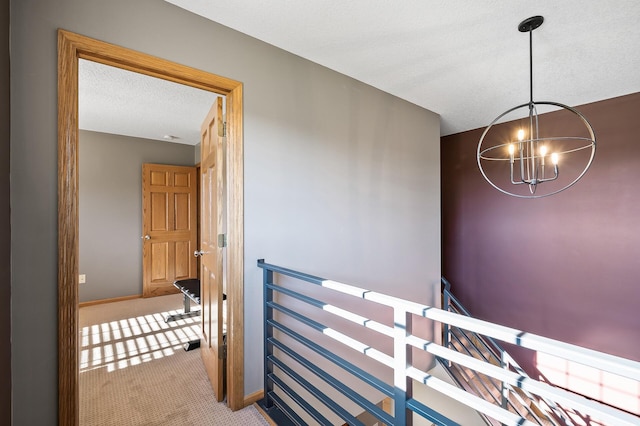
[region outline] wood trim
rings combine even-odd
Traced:
[[[60,425],[78,425],[79,419],[78,407],[79,395],[78,381],[79,377],[78,361],[79,357],[78,308],[79,236],[78,227],[78,105],[78,64],[74,44],[59,32],[58,39],[58,340],[59,411],[58,417]]]
[[[277,425],[267,414],[262,408],[259,404],[255,403],[253,405],[262,416],[267,422],[270,426],[277,426]]]
[[[222,95],[226,95],[243,83],[223,77],[136,51],[90,38],[61,29],[59,33],[73,46],[77,57],[135,72],[206,90]]]
[[[131,300],[142,298],[142,294],[137,294],[139,295],[134,295],[124,296],[106,299],[102,299],[84,302],[79,302],[78,304],[79,308],[85,307],[116,302]]]
[[[256,403],[264,398],[264,391],[262,390],[249,395],[244,398],[244,405],[245,407]]]
[[[228,270],[227,283],[228,310],[227,315],[227,333],[234,338],[227,346],[227,371],[234,373],[227,375],[227,399],[229,406],[232,410],[239,410],[246,406],[243,401],[244,397],[244,315],[243,311],[244,291],[244,247],[243,164],[243,85],[237,85],[227,96],[227,164],[227,234],[228,247],[227,266]]]
[[[228,405],[233,411],[244,407],[244,376],[243,289],[244,285],[243,194],[243,182],[242,83],[142,53],[86,37],[62,29],[58,31],[58,322],[59,425],[79,425],[79,399],[78,376],[79,343],[78,338],[78,255],[79,251],[78,224],[78,59],[81,58],[210,91],[227,97],[227,123],[229,129],[227,157],[229,190],[228,199],[228,247],[229,269],[227,278],[228,288],[228,310],[229,326],[227,335],[229,351],[228,366]]]

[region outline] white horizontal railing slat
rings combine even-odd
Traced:
[[[588,414],[608,423],[619,425],[637,426],[640,422],[637,417],[620,411],[616,409],[567,391],[518,374],[478,359],[441,346],[416,336],[407,336],[407,342],[414,347],[424,350],[434,355],[467,367],[475,371],[505,382],[514,387],[520,388],[530,393],[550,399],[557,403],[566,405],[578,410],[583,414]]]
[[[401,310],[436,321],[471,331],[525,348],[550,354],[640,382],[640,363],[634,361],[555,340],[451,312],[352,286],[334,281],[325,281],[328,288]],[[460,364],[524,390],[549,399],[559,404],[565,404],[583,413],[613,424],[635,426],[639,424],[638,417],[575,394],[520,375],[510,371],[459,353],[415,336],[407,336],[407,343],[440,357]],[[491,416],[495,415],[474,407],[479,411]],[[461,398],[467,393],[459,389]]]
[[[334,281],[323,281],[323,286],[346,294],[358,297],[388,306],[403,309],[410,313],[430,319],[465,329],[509,343],[529,349],[550,354],[567,359],[624,377],[640,381],[640,363],[623,358],[529,333],[516,329],[461,315],[387,295],[352,286]]]
[[[521,426],[534,426],[534,423],[523,419],[522,417],[512,413],[479,397],[469,393],[459,388],[420,370],[414,367],[407,368],[407,376],[423,384],[458,401],[497,420],[506,425]]]
[[[394,369],[396,385],[402,382],[402,377],[409,377],[482,413],[506,425],[534,425],[530,421],[482,398],[441,380],[395,358],[405,355],[407,344],[500,381],[515,388],[547,399],[566,408],[611,424],[629,426],[638,426],[640,422],[637,416],[533,379],[517,372],[483,361],[410,334],[402,325],[407,314],[413,314],[532,350],[549,354],[640,382],[640,363],[623,358],[588,349],[466,316],[356,287],[335,281],[313,277],[316,284],[320,281],[321,285],[326,288],[393,308],[395,321],[401,326],[391,327],[327,303],[321,307],[326,311],[394,339],[395,356],[390,356],[350,336],[331,328],[323,328],[323,334],[384,365]],[[304,274],[294,273],[298,279],[305,279]]]

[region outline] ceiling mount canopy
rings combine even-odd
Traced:
[[[518,26],[518,30],[521,32],[530,32],[541,26],[544,21],[544,17],[538,15],[528,18],[521,22]]]
[[[518,26],[519,32],[529,32],[529,79],[530,85],[529,102],[512,108],[499,115],[484,131],[480,139],[477,150],[477,162],[483,177],[496,189],[508,195],[521,198],[539,198],[555,194],[572,186],[586,173],[592,162],[595,154],[596,140],[592,127],[585,117],[577,110],[561,103],[546,101],[533,102],[533,68],[532,37],[533,31],[541,26],[544,21],[543,16],[533,16],[521,22]],[[556,114],[550,116],[544,113],[559,109],[564,111],[561,125]]]

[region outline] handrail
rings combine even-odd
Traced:
[[[624,377],[640,382],[640,363],[627,359],[526,332],[517,329],[499,325],[474,318],[448,312],[432,307],[369,291],[362,294],[362,299],[374,301],[389,306],[402,306],[409,313],[465,329],[521,347],[544,353],[551,354]],[[336,283],[340,285],[332,287],[337,290],[347,284]]]
[[[489,382],[499,394],[501,407],[505,408],[509,407],[518,413],[522,409],[537,422],[542,425],[545,420],[555,425],[557,421],[541,406],[540,402],[544,403],[553,413],[567,425],[573,424],[568,414],[556,404],[548,399],[535,397],[529,392],[522,390],[524,395],[519,395],[508,382],[501,381],[501,388],[490,377]],[[500,364],[502,368],[514,371],[524,377],[529,377],[516,361],[494,339],[471,332],[471,338],[463,329],[457,329],[461,337],[451,331],[450,327],[447,323],[444,327],[445,339],[445,347],[456,349],[456,345],[450,339],[454,336],[458,344],[468,355],[473,356],[472,352],[465,344],[460,337],[465,339],[479,357],[488,362],[487,356],[491,357],[494,361]],[[470,313],[452,293],[450,282],[441,276],[443,299],[443,309],[450,312],[461,313],[468,317],[472,317]],[[477,386],[473,381],[477,375],[470,374],[457,366],[453,366],[451,362],[446,362],[445,367],[450,371],[455,381],[464,380],[458,384],[470,386],[475,392],[479,392]],[[498,398],[492,390],[488,389],[484,379],[478,380],[488,394],[498,403]],[[538,410],[535,411],[524,401],[523,396]],[[520,408],[513,404],[512,397],[520,404]]]
[[[292,389],[282,389],[282,380],[274,380],[274,365],[281,361],[274,352],[274,329],[293,335],[297,342],[318,353],[339,366],[345,365],[353,370],[360,370],[344,359],[323,349],[310,340],[291,330],[274,318],[274,310],[290,319],[322,332],[326,336],[394,370],[393,396],[394,402],[394,414],[392,419],[376,410],[370,414],[388,424],[405,424],[409,413],[414,412],[440,425],[450,425],[454,422],[411,398],[408,378],[419,381],[436,390],[457,399],[463,403],[505,424],[522,425],[533,424],[523,417],[466,392],[413,367],[407,346],[412,346],[447,360],[475,370],[520,389],[540,395],[568,406],[594,418],[620,425],[638,425],[638,417],[628,413],[524,376],[516,372],[492,365],[418,337],[412,334],[410,316],[415,315],[471,331],[519,346],[556,355],[635,380],[640,381],[640,363],[572,345],[502,326],[372,291],[269,264],[260,259],[257,266],[263,269],[265,330],[265,391],[264,408],[279,407],[286,412],[292,409],[281,403],[274,385],[286,393]],[[290,277],[359,298],[391,307],[394,311],[394,326],[390,327],[278,285],[274,280],[274,273]],[[394,341],[394,356],[389,356],[357,340],[274,301],[274,293],[283,293],[349,321],[393,337]],[[308,370],[340,392],[340,380],[316,369],[315,373]],[[352,400],[363,407],[372,407],[362,396],[348,395]],[[345,413],[340,414],[330,402],[326,407],[344,419]],[[326,395],[317,389],[319,399],[327,401]],[[386,395],[391,389],[381,385]],[[361,374],[366,380],[370,377],[366,372]],[[296,413],[289,418],[300,418]],[[277,374],[286,374],[283,368]],[[303,403],[299,408],[307,410]]]
[[[449,311],[448,307],[452,305],[447,301],[453,301],[457,309],[464,315],[468,317],[473,317],[470,313],[458,300],[451,292],[451,283],[442,276],[441,280],[445,287],[444,291],[446,300],[442,310]],[[487,342],[502,355],[507,358],[507,362],[521,371],[523,371],[521,368],[508,352],[507,352],[494,340],[490,337],[482,340],[482,343],[488,351],[492,352],[491,348],[487,346]]]

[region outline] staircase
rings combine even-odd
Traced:
[[[457,384],[468,392],[481,397],[490,402],[501,406],[506,409],[539,425],[548,426],[557,426],[565,424],[554,420],[551,414],[541,408],[538,401],[531,396],[526,394],[519,389],[515,390],[508,387],[503,387],[502,383],[493,378],[476,372],[471,369],[455,364],[448,365],[449,363],[439,360]],[[484,343],[468,337],[460,330],[454,330],[451,334],[454,341],[450,346],[457,351],[497,366],[501,366],[499,357],[489,350]],[[500,426],[500,423],[483,415],[487,425]]]
[[[439,358],[439,361],[459,386],[467,391],[541,426],[553,426],[572,425],[569,415],[560,407],[536,397],[518,388],[514,388],[494,378],[477,372],[471,369]],[[457,327],[450,326],[445,324],[443,328],[443,346],[490,364],[516,372],[524,378],[530,378],[527,374],[507,352],[492,339]],[[470,313],[463,306],[451,293],[451,285],[446,279],[442,278],[443,310],[470,317]],[[487,416],[482,415],[487,425],[499,426],[502,424]]]

